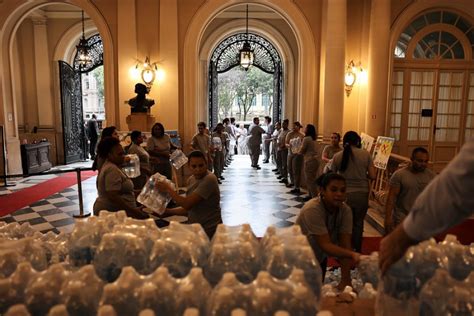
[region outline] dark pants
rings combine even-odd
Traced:
[[[285,179],[287,179],[288,175],[288,169],[287,165],[288,155],[288,149],[286,148],[278,151],[281,161],[281,166],[280,175]]]
[[[89,150],[90,156],[92,160],[95,158],[96,152],[96,147],[98,139],[97,137],[92,137],[88,140],[90,141],[89,148]]]
[[[364,220],[367,213],[368,207],[368,192],[351,192],[347,194],[347,204],[351,207],[352,211],[353,219],[352,242],[352,246],[356,252],[361,252],[363,234]]]

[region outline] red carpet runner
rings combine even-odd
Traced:
[[[6,195],[0,196],[0,217],[7,215],[17,210],[27,206],[39,200],[44,199],[73,185],[77,184],[77,179],[76,172],[69,172],[71,173],[66,173],[54,178],[28,188]],[[82,181],[86,180],[91,177],[96,175],[96,172],[92,171],[84,171],[80,173]]]

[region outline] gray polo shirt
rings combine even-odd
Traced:
[[[193,176],[188,178],[187,187],[187,197],[193,193],[197,193],[203,200],[188,211],[188,223],[199,223],[203,228],[210,239],[211,239],[215,232],[218,224],[222,223],[220,203],[220,192],[216,176],[208,171],[206,175],[201,179],[197,179]]]
[[[320,262],[326,258],[327,254],[322,251],[315,241],[314,236],[328,234],[331,240],[334,244],[338,244],[338,236],[343,233],[350,234],[352,233],[352,210],[344,203],[337,212],[330,213],[324,206],[319,197],[309,200],[303,207],[296,221],[296,224],[301,226],[302,233],[307,236],[310,243],[316,256]]]
[[[359,148],[352,146],[352,155],[349,159],[349,161],[346,171],[340,171],[343,154],[343,150],[335,154],[331,166],[332,171],[336,172],[340,174],[345,177],[346,181],[347,189],[347,193],[358,192],[369,192],[369,188],[368,169],[372,162],[372,158],[370,154],[367,150]]]
[[[395,202],[394,217],[397,223],[401,222],[403,219],[409,212],[418,196],[425,188],[428,184],[436,175],[432,170],[426,169],[422,172],[413,173],[410,165],[394,172],[390,180],[390,184],[391,186],[400,188],[400,192],[397,197]]]
[[[198,150],[205,154],[206,156],[209,152],[209,149],[211,145],[211,139],[209,135],[198,133],[194,135],[192,139],[191,144],[194,150]]]

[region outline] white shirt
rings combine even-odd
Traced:
[[[461,222],[474,213],[474,138],[464,144],[459,153],[445,168],[425,189],[416,200],[411,211],[403,223],[404,230],[410,238],[419,241],[424,240],[453,226]]]

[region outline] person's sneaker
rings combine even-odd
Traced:
[[[286,187],[292,187],[295,185],[292,183],[288,183],[287,182]]]
[[[284,178],[280,180],[279,183],[282,183],[287,184],[288,182],[286,178]]]
[[[217,180],[218,184],[222,184],[222,183],[219,179]]]
[[[222,176],[220,176],[219,178],[220,180],[224,180],[226,179]]]
[[[300,189],[298,188],[294,188],[296,189],[290,190],[290,193],[295,193],[296,194],[300,193]]]
[[[272,169],[273,172],[277,172],[280,171],[276,168],[277,169]]]
[[[303,198],[302,201],[305,202],[306,202],[312,199],[312,197],[311,196],[307,196]]]
[[[277,179],[280,180],[284,178],[282,176],[278,176]]]
[[[264,160],[263,162],[264,164],[269,163],[269,160]]]
[[[260,170],[262,168],[260,166],[256,166],[255,169]]]

